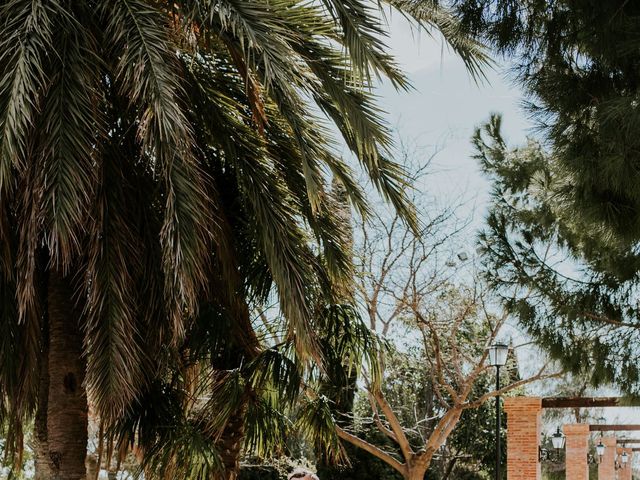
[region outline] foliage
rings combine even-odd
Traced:
[[[482,130],[486,140],[476,137],[480,160],[494,182],[495,193],[484,244],[490,256],[488,274],[503,292],[512,311],[517,313],[530,334],[577,374],[584,365],[595,364],[591,383],[616,382],[626,393],[639,394],[640,371],[637,366],[638,323],[637,290],[640,261],[637,245],[640,238],[640,196],[637,157],[640,139],[638,119],[640,20],[640,4],[623,0],[596,2],[589,0],[562,1],[454,0],[455,9],[463,24],[506,56],[530,101],[530,110],[539,127],[541,140],[511,151],[499,136],[499,123],[495,118]],[[524,301],[512,292],[517,287],[535,291],[534,301]]]
[[[628,249],[614,237],[604,236],[589,225],[573,206],[567,206],[562,200],[562,195],[573,181],[553,155],[533,140],[522,148],[510,149],[500,135],[500,118],[495,116],[487,125],[479,129],[474,140],[482,166],[492,179],[494,187],[490,214],[481,241],[485,254],[486,276],[496,290],[500,292],[508,309],[516,314],[529,334],[577,376],[588,375],[590,384],[595,386],[613,381],[627,393],[636,394],[640,391],[640,372],[637,365],[638,309],[636,302],[638,280],[635,247]]]
[[[542,477],[543,480],[561,480],[566,478],[565,471],[561,470],[556,472],[543,472]],[[598,480],[598,470],[597,465],[589,465],[589,480]]]
[[[640,4],[623,0],[596,2],[589,0],[527,0],[515,2],[511,0],[453,0],[463,24],[494,46],[514,64],[518,79],[531,101],[531,109],[550,148],[559,173],[566,181],[556,200],[571,211],[580,224],[592,232],[592,237],[606,237],[608,241],[630,250],[640,236],[640,196],[638,192],[637,152],[640,140],[638,134],[638,90],[640,31]],[[596,252],[585,252],[586,257],[594,257]]]
[[[464,411],[456,428],[447,441],[444,458],[438,466],[440,471],[439,478],[448,478],[452,479],[465,478],[479,478],[483,475],[487,475],[491,478],[495,477],[496,446],[495,435],[496,416],[495,411],[495,402],[491,401],[484,403],[477,408]],[[501,423],[501,443],[503,447],[501,452],[502,478],[506,478],[506,416],[502,410]],[[483,376],[474,387],[476,396],[491,391],[495,380],[492,376]],[[508,369],[507,373],[501,381],[507,384],[516,380],[517,372],[517,364],[514,369]],[[450,462],[460,457],[453,466],[448,477],[443,476],[443,472],[450,467]],[[514,361],[514,355],[510,359]]]
[[[349,480],[364,480],[374,478],[382,480],[402,480],[402,476],[390,467],[384,462],[372,456],[368,453],[358,448],[349,445],[345,445],[345,449],[349,459],[349,464],[345,465],[330,467],[324,465],[320,465],[317,470],[318,478]],[[372,443],[388,447],[392,447],[384,436],[377,429],[369,429],[365,432],[362,432],[363,437]]]
[[[240,480],[280,480],[284,478],[276,469],[263,466],[252,468],[241,468],[238,478]]]
[[[482,478],[486,475],[492,476],[495,465],[495,408],[493,402],[486,402],[477,408],[466,410],[445,444],[435,457],[425,476],[426,479]],[[411,443],[418,449],[423,444],[425,436],[429,436],[434,425],[433,421],[416,424],[418,418],[435,418],[438,414],[434,409],[438,401],[431,383],[431,378],[424,368],[423,355],[418,349],[411,352],[396,352],[386,358],[387,370],[383,389],[403,425],[417,425],[407,429]],[[380,460],[363,451],[347,446],[350,465],[339,470],[340,478],[355,480],[374,478],[393,480],[403,478],[390,467]],[[369,401],[364,395],[360,394],[357,399],[354,415],[355,429],[360,437],[399,456],[398,447],[378,429],[372,419],[373,415]],[[489,374],[477,382],[475,396],[492,391],[493,378]],[[503,446],[506,439],[506,417],[502,416],[502,434]],[[505,377],[502,382],[511,381]],[[507,452],[503,449],[503,457]]]

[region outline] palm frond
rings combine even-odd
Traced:
[[[168,301],[168,310],[174,320],[174,335],[178,338],[184,335],[183,319],[185,311],[192,316],[197,309],[199,295],[206,283],[208,270],[207,266],[209,257],[210,234],[208,224],[212,219],[210,206],[207,198],[203,173],[199,166],[185,161],[179,154],[170,161],[165,172],[165,216],[160,238],[163,248],[163,261],[165,272],[165,295]]]
[[[216,274],[212,274],[212,288],[210,292],[216,290],[215,296],[225,307],[228,313],[228,317],[234,319],[228,327],[234,338],[235,344],[241,347],[245,356],[249,359],[254,358],[260,348],[259,341],[256,336],[255,331],[251,323],[249,304],[247,297],[247,289],[240,270],[239,255],[229,218],[218,193],[216,185],[212,185],[212,198],[214,221],[213,233],[215,252],[214,257]]]
[[[270,15],[256,2],[242,2],[230,1],[209,17],[211,24],[234,35],[231,39],[224,37],[225,42],[244,53],[246,64],[252,67],[265,86],[265,94],[273,98],[281,115],[287,120],[301,155],[302,169],[307,187],[307,193],[314,213],[320,209],[324,194],[323,180],[318,159],[325,161],[335,174],[343,177],[343,184],[353,187],[354,183],[330,152],[332,146],[328,139],[332,137],[328,132],[320,129],[321,121],[308,113],[305,104],[296,89],[308,93],[332,119],[340,129],[350,149],[357,155],[384,196],[392,201],[410,223],[416,222],[408,200],[403,194],[406,186],[401,170],[381,154],[390,146],[390,138],[379,117],[380,113],[372,105],[364,92],[367,87],[359,77],[348,78],[354,67],[352,60],[328,46],[322,46],[315,38],[319,35],[334,40],[343,38],[325,27],[316,8],[289,5],[293,2],[279,0],[278,5],[270,5]],[[345,5],[341,2],[325,2],[337,21],[353,38],[349,39],[360,52],[382,47],[374,33],[381,27],[369,22],[369,7],[356,0]],[[388,63],[379,54],[373,54],[363,65],[370,67],[369,61],[381,68]],[[355,188],[351,201],[365,213],[366,207]],[[296,32],[288,32],[285,27],[294,18],[300,26]],[[306,63],[309,71],[302,71],[294,61],[298,58]],[[287,4],[287,8],[277,8],[280,3]]]
[[[296,429],[310,444],[315,445],[318,451],[323,453],[325,458],[337,463],[346,461],[346,454],[342,445],[337,435],[337,430],[331,407],[331,403],[327,397],[323,396],[317,396],[317,397],[304,403],[298,412],[298,417],[295,424]]]
[[[37,380],[37,359],[29,355],[23,355],[22,348],[29,348],[25,343],[27,330],[25,324],[19,325],[15,293],[15,285],[11,281],[0,280],[0,299],[3,303],[0,312],[0,430],[5,443],[4,447],[5,457],[2,461],[4,465],[14,466],[20,455],[21,448],[23,424],[32,413],[34,405],[34,380]]]
[[[486,46],[463,29],[460,20],[446,7],[436,0],[384,0],[409,18],[414,20],[429,33],[432,27],[441,34],[444,40],[462,60],[471,76],[477,81],[486,79],[485,71],[493,65]]]
[[[198,418],[190,417],[185,410],[183,393],[172,384],[157,381],[125,416],[120,418],[109,434],[114,435],[126,444],[135,445],[144,453],[137,478],[163,479],[168,478],[182,478],[190,480],[202,480],[209,479],[222,470],[220,455],[215,446],[215,440],[209,436],[206,430],[207,424]]]
[[[134,200],[133,187],[125,176],[122,167],[127,164],[126,156],[132,153],[117,147],[122,139],[114,134],[115,138],[109,154],[103,156],[98,189],[87,254],[86,281],[88,288],[85,334],[85,349],[87,360],[87,389],[98,411],[105,418],[113,418],[128,406],[145,383],[144,367],[147,361],[144,357],[138,320],[139,316],[136,279],[142,276],[143,242],[134,226],[130,205]]]
[[[3,3],[0,9],[0,86],[0,192],[11,191],[15,185],[12,176],[12,169],[16,168],[20,170],[25,167],[29,132],[31,132],[47,82],[44,71],[46,62],[45,52],[52,51],[53,17],[58,6],[57,2],[42,2],[30,0],[12,0]]]
[[[359,0],[322,0],[322,3],[328,11],[340,29],[338,39],[346,49],[354,71],[360,79],[364,77],[369,84],[371,72],[390,80],[394,86],[403,88],[408,86],[408,82],[394,62],[393,57],[388,53],[388,47],[383,43],[383,39],[387,36],[387,32],[376,15],[375,6],[370,3]]]
[[[250,403],[247,410],[245,420],[245,433],[244,448],[247,453],[266,459],[274,458],[283,453],[284,446],[292,428],[292,424],[290,419],[278,409],[268,402],[262,399]]]
[[[144,479],[151,473],[152,479],[177,478],[188,480],[205,480],[213,478],[224,470],[220,458],[220,454],[211,438],[204,434],[198,423],[186,421],[180,424],[171,427],[171,432],[166,435],[162,442],[157,443],[145,451],[144,459],[141,465],[139,479],[144,474]]]
[[[209,396],[206,402],[206,407],[202,409],[201,414],[207,426],[206,428],[210,435],[215,436],[220,434],[224,429],[226,425],[237,412],[243,409],[247,399],[247,382],[240,368],[232,370],[212,373],[210,381],[204,383],[201,387],[201,393]],[[216,412],[215,416],[210,415],[210,412]]]
[[[281,178],[270,159],[265,153],[264,140],[251,134],[251,130],[242,120],[231,96],[224,96],[203,78],[199,76],[199,84],[208,94],[197,97],[207,103],[203,108],[208,117],[202,119],[202,124],[207,130],[207,139],[211,146],[219,146],[225,152],[224,161],[230,163],[244,208],[250,219],[251,224],[247,226],[265,257],[277,288],[282,310],[290,322],[290,335],[295,341],[300,355],[305,357],[317,351],[312,327],[311,296],[311,286],[315,284],[314,265],[316,260],[309,250],[308,238],[300,223],[299,210],[285,181]],[[219,109],[224,103],[211,103],[214,98],[231,103],[233,110],[229,112]]]
[[[257,0],[206,0],[193,3],[185,8],[188,13],[199,24],[203,26],[203,35],[208,34],[221,39],[228,48],[237,48],[246,63],[247,69],[244,73],[243,79],[252,72],[263,71],[261,81],[266,92],[275,84],[282,85],[298,85],[304,77],[304,73],[296,63],[296,57],[288,42],[296,40],[296,31],[291,28],[293,16],[301,23],[306,22],[316,23],[312,15],[299,16],[304,10],[290,0],[274,0],[267,3]]]
[[[246,82],[250,81],[253,75],[257,75],[261,81],[266,95],[276,96],[280,107],[280,113],[288,120],[293,131],[293,139],[298,142],[301,155],[302,167],[311,206],[314,212],[319,210],[322,201],[324,180],[318,164],[318,154],[306,140],[310,125],[302,121],[304,117],[299,111],[303,104],[295,87],[307,84],[306,71],[300,68],[292,44],[300,43],[301,39],[298,33],[286,27],[295,19],[301,25],[316,21],[313,10],[301,7],[288,0],[277,0],[275,5],[265,5],[260,2],[227,0],[217,4],[217,16],[210,15],[209,19],[211,23],[219,22],[223,33],[221,37],[237,67],[238,71]],[[250,104],[256,104],[250,89],[247,96]],[[230,37],[224,35],[228,30]]]
[[[149,166],[141,162],[135,164],[135,156],[131,153],[133,162],[127,164],[125,175],[132,187],[130,200],[126,205],[131,225],[134,225],[141,242],[140,262],[142,270],[140,276],[136,280],[135,290],[143,301],[136,302],[142,331],[144,331],[143,339],[147,356],[154,358],[166,349],[174,337],[172,316],[168,313],[165,295],[165,286],[162,257],[163,251],[159,240],[163,222],[162,203],[158,200],[160,179],[149,173]],[[123,145],[123,152],[131,152],[141,147],[130,137]],[[131,132],[125,137],[132,136],[131,123],[123,122],[122,131]]]
[[[297,142],[292,141],[287,123],[280,119],[267,107],[271,120],[269,127],[265,132],[268,140],[265,145],[266,153],[271,159],[276,169],[294,198],[298,209],[308,224],[322,251],[327,272],[332,280],[337,284],[343,283],[352,276],[353,272],[349,250],[344,241],[344,235],[331,198],[328,194],[323,195],[325,206],[319,211],[314,212],[309,201],[307,187],[302,170],[301,160]],[[354,186],[354,190],[349,192],[356,197],[364,199],[361,195],[360,187],[353,181],[350,172],[345,175]],[[338,164],[342,162],[331,155],[331,160]],[[366,202],[360,205],[366,209]]]
[[[318,326],[322,333],[323,351],[327,361],[342,365],[347,376],[353,371],[359,374],[362,367],[366,367],[370,382],[375,385],[381,380],[382,373],[380,362],[380,355],[386,348],[385,342],[381,339],[367,326],[353,306],[341,304],[327,305],[319,317]]]
[[[141,110],[138,127],[138,134],[150,164],[156,163],[155,171],[160,173],[164,182],[164,222],[161,234],[165,275],[165,296],[174,324],[174,333],[178,339],[184,334],[183,317],[184,309],[191,314],[197,307],[197,297],[205,282],[206,272],[207,246],[209,242],[208,224],[211,218],[206,195],[205,180],[193,152],[193,132],[186,118],[182,102],[184,97],[183,87],[179,82],[179,62],[167,33],[169,16],[153,9],[145,1],[123,0],[115,2],[104,2],[101,12],[107,21],[107,29],[114,54],[119,56],[115,80],[122,95],[129,99],[132,105],[141,105]]]
[[[27,166],[19,184],[20,192],[16,201],[17,223],[16,227],[18,239],[16,251],[16,269],[22,273],[16,277],[16,294],[18,302],[18,314],[21,321],[29,317],[39,316],[38,307],[37,282],[38,273],[37,264],[37,250],[42,240],[43,210],[41,203],[42,193],[41,177],[38,172],[41,167],[39,162],[33,161]]]
[[[57,54],[51,56],[50,86],[43,101],[42,113],[37,124],[40,141],[35,155],[42,156],[41,176],[43,217],[45,221],[45,240],[51,253],[51,261],[67,270],[79,252],[88,215],[88,207],[96,185],[95,153],[97,145],[105,134],[104,122],[97,113],[100,66],[95,53],[95,41],[90,32],[74,21],[67,12],[57,12],[54,39]]]
[[[276,349],[268,349],[263,352],[247,366],[247,373],[252,390],[268,401],[272,405],[287,406],[291,407],[298,398],[302,384],[302,368],[286,355]]]
[[[266,165],[253,165],[245,164],[238,167],[239,181],[257,226],[255,233],[259,239],[277,288],[280,307],[290,323],[289,334],[294,341],[299,355],[303,358],[317,355],[317,343],[313,327],[312,303],[311,290],[315,280],[312,266],[314,259],[307,247],[305,235],[296,225],[295,211],[286,200],[287,196],[285,185],[279,183],[272,170]]]

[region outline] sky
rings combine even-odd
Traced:
[[[514,146],[523,143],[528,135],[533,135],[533,123],[528,117],[523,107],[524,94],[510,79],[508,68],[502,63],[487,72],[487,81],[479,85],[468,75],[462,62],[437,39],[416,30],[400,15],[389,15],[391,36],[387,44],[408,76],[414,88],[408,92],[397,92],[392,86],[384,84],[378,89],[379,103],[387,113],[387,118],[403,142],[420,146],[426,159],[435,148],[439,150],[432,162],[432,172],[420,187],[427,194],[445,202],[465,200],[459,214],[463,218],[472,217],[471,229],[480,229],[488,207],[489,184],[472,157],[473,149],[470,140],[475,128],[487,120],[492,112],[503,115],[503,134],[508,144]],[[607,423],[638,422],[640,409],[604,408]],[[470,235],[467,248],[472,252],[475,237]],[[617,392],[602,390],[601,395],[615,395]],[[544,430],[555,431],[555,425],[548,425]],[[520,364],[527,362],[521,358]]]
[[[387,112],[388,121],[394,128],[398,143],[408,143],[424,156],[420,163],[426,161],[437,150],[430,167],[431,172],[417,187],[427,196],[434,198],[439,206],[463,203],[456,211],[460,218],[469,222],[470,233],[461,247],[471,256],[475,255],[476,231],[482,228],[487,209],[490,185],[473,157],[471,138],[476,127],[487,121],[492,112],[503,115],[503,133],[508,143],[514,146],[523,142],[532,126],[522,106],[523,93],[509,78],[508,68],[498,65],[486,71],[487,80],[479,84],[468,74],[463,63],[440,39],[418,31],[401,15],[389,16],[391,35],[387,45],[413,84],[413,90],[397,92],[391,84],[383,84],[378,91],[380,104]],[[521,336],[513,327],[510,332],[503,332],[504,339]],[[514,338],[515,344],[524,343],[529,340]]]
[[[489,188],[472,155],[471,137],[475,128],[487,120],[492,112],[503,114],[504,135],[510,145],[516,145],[524,141],[532,125],[522,107],[523,93],[509,80],[508,69],[498,64],[493,70],[487,70],[487,80],[478,86],[467,72],[463,63],[436,38],[431,37],[424,32],[418,32],[400,15],[391,15],[389,19],[391,26],[391,36],[388,45],[409,77],[414,89],[408,92],[398,92],[390,85],[384,85],[379,89],[380,103],[387,112],[389,121],[403,142],[420,145],[426,153],[436,148],[440,150],[432,162],[433,171],[423,188],[430,194],[443,198],[463,198],[467,200],[462,214],[476,213],[474,224],[480,224],[485,212]]]

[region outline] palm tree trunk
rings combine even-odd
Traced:
[[[48,356],[49,352],[48,345],[48,327],[47,322],[45,319],[42,335],[42,354],[40,359],[39,372],[38,400],[36,413],[34,421],[35,459],[35,480],[49,480],[52,476],[49,461],[49,454],[47,436],[47,409],[49,389],[49,371]]]
[[[100,467],[99,469],[98,458],[96,455],[87,454],[85,463],[86,467],[86,474],[87,480],[95,480],[98,478]]]
[[[238,476],[240,467],[240,458],[244,436],[244,420],[246,412],[246,408],[242,408],[231,417],[224,430],[218,445],[219,450],[224,471],[220,480],[236,480]]]
[[[88,436],[88,410],[86,394],[83,386],[85,367],[82,357],[83,342],[79,324],[80,313],[73,300],[73,292],[68,280],[52,268],[50,272],[47,292],[49,327],[49,390],[47,412],[47,436],[49,451],[49,462],[52,480],[86,480],[85,462]]]

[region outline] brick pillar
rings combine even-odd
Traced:
[[[632,461],[633,451],[629,448],[618,448],[618,454],[621,455],[625,450],[628,456],[628,460],[627,464],[625,468],[620,468],[618,471],[618,480],[632,480]],[[618,460],[619,464],[621,465],[621,461],[619,457]]]
[[[538,458],[538,450],[541,433],[541,422],[542,402],[540,397],[507,397],[504,406],[507,416],[507,480],[541,480],[541,468]]]
[[[604,454],[598,466],[598,480],[616,480],[615,473],[615,460],[616,456],[617,440],[615,436],[601,437],[602,444],[605,446]],[[596,445],[600,440],[601,439],[596,439]]]
[[[590,432],[588,424],[569,424],[564,426],[563,431],[566,437],[566,480],[589,480],[589,472],[587,460],[589,444],[589,438]]]

